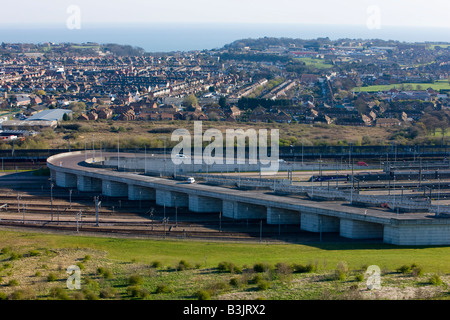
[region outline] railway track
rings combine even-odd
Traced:
[[[90,222],[77,225],[76,220],[70,223],[60,224],[53,222],[37,220],[28,220],[25,222],[15,219],[8,220],[2,219],[0,222],[0,226],[21,227],[32,229],[41,229],[63,232],[80,233],[97,233],[112,235],[117,235],[133,237],[147,237],[162,238],[185,239],[219,240],[238,241],[276,241],[280,240],[279,233],[271,231],[265,231],[263,235],[257,231],[239,232],[235,231],[213,230],[192,230],[180,225],[177,227],[171,226],[167,226],[163,230],[160,224],[158,229],[152,229],[152,225],[147,223],[146,228],[134,229],[123,225],[117,226],[102,222],[99,227],[95,226],[95,222]],[[292,232],[285,232],[282,234],[284,239],[293,238],[298,238],[300,234]]]

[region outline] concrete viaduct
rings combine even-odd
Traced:
[[[101,193],[106,196],[115,197],[127,197],[131,200],[155,200],[157,205],[171,207],[185,207],[194,212],[222,212],[222,216],[237,219],[251,219],[266,220],[268,224],[286,224],[299,225],[301,230],[312,232],[337,232],[343,237],[353,239],[383,239],[384,243],[399,245],[450,245],[450,219],[436,217],[429,213],[411,213],[397,214],[379,209],[353,207],[344,202],[334,201],[314,201],[266,193],[262,191],[247,191],[200,184],[189,184],[179,181],[141,175],[128,172],[121,172],[98,168],[86,165],[84,151],[56,154],[46,161],[51,173],[51,178],[59,187],[74,188],[84,192]]]

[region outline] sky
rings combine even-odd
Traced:
[[[101,26],[158,23],[234,23],[304,24],[341,25],[371,25],[380,28],[384,26],[425,27],[450,28],[450,20],[448,16],[450,5],[449,0],[322,0],[318,1],[290,0],[129,0],[38,0],[22,0],[20,1],[5,1],[2,5],[0,11],[0,28],[19,27],[25,27],[31,25],[45,26],[49,25],[66,27],[68,19],[73,19],[75,14],[81,26],[94,25]]]

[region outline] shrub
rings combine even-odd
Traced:
[[[49,273],[51,274],[48,274],[47,279],[47,281],[52,282],[57,280],[57,276],[53,273]]]
[[[294,273],[307,273],[314,272],[315,270],[315,266],[311,263],[307,265],[297,264],[293,264],[292,267]]]
[[[419,277],[423,276],[424,272],[422,267],[418,266],[416,266],[412,271],[412,275],[415,277]]]
[[[273,269],[269,264],[265,263],[257,263],[253,266],[253,270],[256,272],[260,273],[268,271]]]
[[[79,261],[76,265],[78,266],[80,270],[84,270],[85,268],[84,264],[80,262]]]
[[[287,275],[292,273],[293,271],[293,267],[285,263],[277,263],[276,266],[276,272],[281,275]]]
[[[231,278],[229,282],[230,285],[234,287],[240,287],[241,283],[241,281],[237,278]]]
[[[153,261],[151,264],[152,267],[155,268],[160,268],[162,267],[162,263],[159,261]]]
[[[23,257],[22,255],[14,252],[12,252],[10,258],[10,260],[17,260]]]
[[[435,274],[433,274],[430,278],[429,280],[430,284],[437,286],[441,285],[442,283],[442,281],[439,275]]]
[[[68,300],[70,299],[67,293],[64,289],[59,287],[56,287],[51,289],[49,295],[54,298],[60,300]]]
[[[409,273],[413,270],[411,270],[411,266],[405,265],[400,266],[402,267],[397,268],[397,272],[399,272],[405,274]]]
[[[108,269],[106,269],[103,273],[103,277],[106,279],[111,279],[113,276],[112,272]]]
[[[4,292],[0,292],[0,301],[3,300],[7,300],[7,296]]]
[[[98,300],[99,298],[95,293],[87,289],[85,289],[83,293],[84,293],[84,298],[87,300]]]
[[[99,267],[97,268],[97,272],[99,275],[103,275],[105,273],[106,269],[103,267]]]
[[[348,268],[347,264],[344,262],[339,262],[335,271],[335,279],[343,281],[344,280],[347,278]]]
[[[262,280],[261,282],[260,280],[257,286],[257,288],[259,291],[263,291],[266,290],[270,288],[270,283],[268,281]]]
[[[82,261],[85,263],[89,261],[90,259],[91,261],[91,256],[89,255],[85,255],[85,256]]]
[[[28,256],[39,256],[40,254],[41,253],[37,250],[30,250],[28,254],[30,255]]]
[[[106,279],[111,279],[112,277],[112,272],[110,270],[103,267],[99,267],[98,269],[97,267],[97,273],[101,276],[102,276]]]
[[[144,289],[137,285],[133,286],[129,286],[127,289],[127,293],[131,296],[137,298],[145,298],[149,296],[151,294],[145,289]]]
[[[172,292],[172,291],[167,285],[161,284],[162,285],[158,285],[155,291],[156,294],[163,294]]]
[[[177,271],[181,271],[190,269],[191,267],[191,266],[188,262],[184,260],[180,260],[176,268]]]
[[[12,279],[8,282],[8,286],[18,286],[19,284],[19,283],[16,279]]]
[[[218,265],[218,270],[222,272],[237,273],[241,273],[242,271],[241,269],[232,262],[227,262],[223,261],[225,262],[220,262]]]
[[[77,292],[74,292],[72,296],[74,300],[84,300],[85,298],[85,297],[84,293],[80,291],[75,291]]]
[[[104,299],[110,299],[115,298],[116,294],[116,290],[114,288],[110,287],[109,287],[101,290],[99,296]]]
[[[211,294],[216,294],[222,291],[225,291],[229,289],[229,285],[228,282],[224,282],[220,281],[211,284],[207,287],[207,291]]]
[[[129,277],[128,281],[131,286],[134,286],[139,285],[143,283],[143,279],[140,275],[136,274],[134,274]]]
[[[355,281],[362,282],[364,279],[364,275],[362,274],[358,274],[359,275],[356,275],[355,279],[357,280]]]
[[[4,247],[3,249],[2,247],[1,253],[4,254],[9,254],[11,251],[12,250],[8,247]]]
[[[262,281],[263,281],[263,278],[261,274],[256,274],[253,278],[248,281],[249,284],[257,284]]]
[[[205,290],[200,290],[196,292],[195,295],[196,296],[198,300],[210,300],[211,298],[210,294]]]
[[[21,290],[17,290],[13,292],[12,292],[10,296],[10,299],[13,300],[24,300],[24,292]]]

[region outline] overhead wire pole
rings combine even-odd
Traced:
[[[120,166],[119,165],[120,157],[119,159],[120,155],[120,142],[119,138],[120,140],[119,136],[120,137],[118,133],[117,146],[117,170],[119,171]]]

